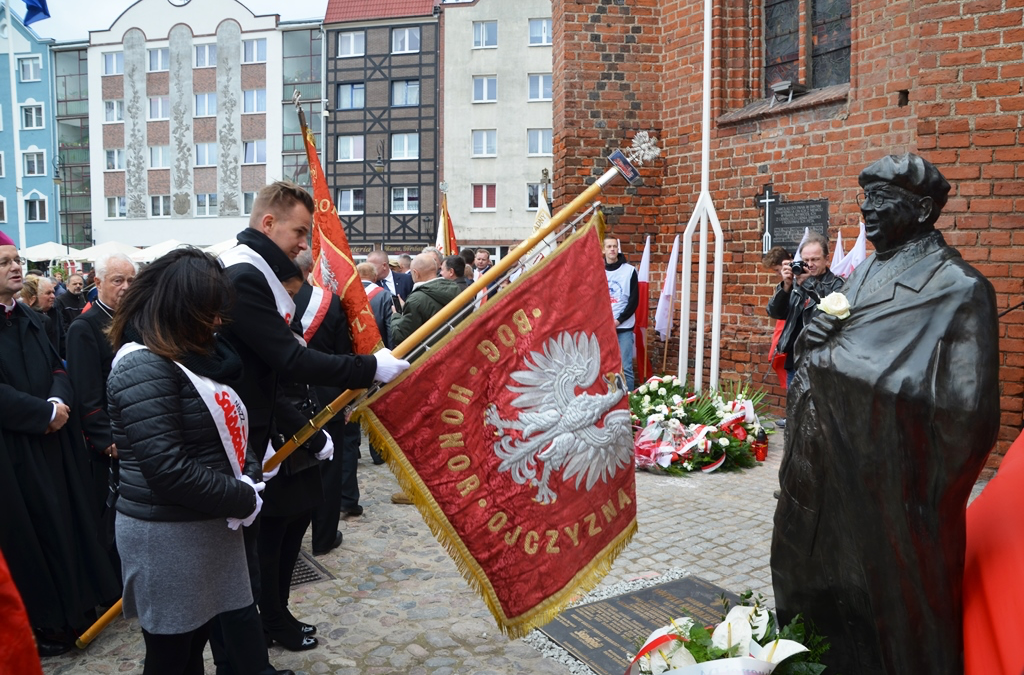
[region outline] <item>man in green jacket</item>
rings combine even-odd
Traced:
[[[419,254],[412,260],[411,273],[414,285],[405,302],[402,314],[393,317],[391,329],[392,344],[397,345],[407,338],[442,308],[458,296],[462,289],[455,282],[437,276],[438,268],[433,256],[426,254]]]

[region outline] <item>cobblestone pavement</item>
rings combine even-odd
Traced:
[[[567,667],[543,656],[523,641],[510,641],[501,634],[482,601],[468,586],[441,545],[435,540],[414,507],[390,504],[390,496],[398,487],[387,466],[373,466],[363,443],[360,478],[364,516],[343,521],[344,545],[316,560],[336,578],[307,584],[293,588],[291,607],[298,619],[317,624],[321,645],[310,652],[290,653],[275,645],[270,651],[272,664],[304,674],[354,675],[380,673],[439,674],[569,673]],[[677,566],[735,592],[751,589],[772,598],[769,551],[782,439],[780,433],[771,437],[768,462],[743,472],[671,477],[640,472],[637,477],[639,531],[601,585],[655,576]],[[86,649],[44,661],[46,675],[81,673],[141,673],[144,649],[138,623],[119,618]],[[207,650],[207,673],[214,670]]]

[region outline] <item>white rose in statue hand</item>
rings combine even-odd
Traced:
[[[840,319],[847,319],[850,315],[850,305],[845,295],[839,292],[833,292],[827,296],[817,305],[818,309],[825,313],[836,317]]]

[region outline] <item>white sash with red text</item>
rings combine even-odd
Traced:
[[[290,326],[295,313],[295,303],[266,261],[257,253],[247,245],[239,244],[221,254],[219,259],[225,268],[238,264],[247,263],[257,268],[264,276],[273,295],[277,311],[284,320],[286,324]],[[305,346],[305,342],[301,337],[293,333],[298,341]]]
[[[249,428],[246,409],[239,395],[231,387],[194,373],[180,363],[173,362],[185,373],[199,394],[201,399],[208,409],[216,425],[223,446],[236,479],[241,479],[245,459]],[[115,356],[112,367],[127,354],[147,348],[143,345],[133,342],[122,346]]]
[[[331,302],[332,294],[319,287],[313,286],[309,301],[300,320],[304,340],[308,343],[316,333],[326,316]]]

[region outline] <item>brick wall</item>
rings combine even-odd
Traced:
[[[1024,56],[1024,0],[869,0],[853,3],[850,84],[815,91],[790,103],[764,111],[759,3],[714,3],[711,194],[724,231],[725,261],[722,339],[722,378],[747,380],[770,389],[776,407],[784,397],[766,364],[772,323],[764,314],[775,276],[761,269],[763,214],[755,197],[768,183],[788,201],[828,198],[832,239],[839,230],[848,249],[858,232],[857,174],[881,155],[915,150],[936,164],[954,186],[938,227],[955,246],[995,284],[1000,310],[1021,301],[1024,288],[1024,171],[1019,167],[1024,156]],[[568,201],[607,166],[602,157],[641,129],[653,130],[663,142],[663,160],[644,172],[646,186],[636,189],[612,188],[603,196],[611,229],[622,241],[627,255],[638,261],[645,234],[657,234],[652,261],[651,304],[654,308],[673,236],[684,229],[700,190],[700,169],[703,1],[553,0],[556,205]],[[1024,367],[1024,310],[1017,310],[1000,319],[1002,414],[999,454],[1020,431]],[[669,371],[677,367],[675,336],[669,343]],[[660,367],[661,347],[653,336],[651,349]]]

